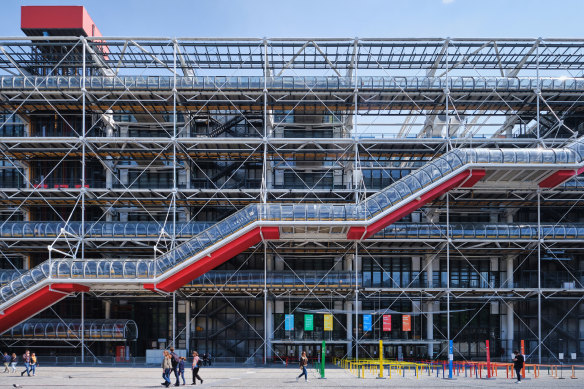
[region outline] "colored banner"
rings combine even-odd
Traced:
[[[391,331],[391,315],[383,315],[382,322],[383,320],[383,331]]]
[[[372,329],[372,315],[363,315],[363,331],[371,331]]]
[[[304,330],[307,331],[313,331],[314,322],[312,314],[305,314],[304,317]]]
[[[402,331],[411,331],[411,315],[403,315],[402,318]]]
[[[522,354],[524,358],[524,362],[522,370],[522,378],[525,378],[525,363],[526,365],[525,356],[525,345],[524,340],[521,340],[520,344],[521,346],[520,350],[521,356]]]
[[[333,315],[331,314],[325,314],[324,317],[324,331],[333,331]]]
[[[453,377],[453,340],[449,340],[449,352],[448,356],[449,362],[449,379],[452,379]]]
[[[491,378],[491,373],[490,354],[490,347],[489,340],[486,340],[486,353],[487,371],[487,378]]]
[[[294,330],[294,315],[292,314],[286,314],[285,317],[285,329],[286,331],[290,331]]]

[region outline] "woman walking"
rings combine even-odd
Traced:
[[[162,376],[164,380],[164,382],[160,383],[168,388],[171,384],[170,375],[172,368],[172,366],[170,354],[167,350],[163,350],[163,358],[161,366],[163,371],[163,372]]]
[[[193,351],[192,356],[193,354],[192,371],[192,385],[196,385],[196,379],[199,379],[202,385],[203,381],[198,374],[198,373],[200,366],[201,361],[200,360],[199,355],[197,351]]]
[[[33,376],[37,375],[36,374],[36,366],[38,366],[36,354],[32,352],[31,357],[30,368]]]
[[[18,360],[17,356],[14,352],[11,357],[11,365],[12,373],[15,373],[16,371],[16,367]]]
[[[308,381],[307,376],[307,372],[306,367],[308,364],[308,359],[304,350],[300,359],[300,368],[302,371],[302,373],[298,376],[296,380],[298,381],[304,375],[306,383]]]

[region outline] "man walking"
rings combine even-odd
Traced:
[[[29,377],[30,375],[30,369],[31,357],[30,352],[31,351],[27,350],[26,351],[23,355],[23,360],[25,367],[25,369],[22,373],[21,371],[21,376],[23,376],[26,372]]]
[[[515,350],[514,353],[515,356],[513,360],[514,366],[515,371],[517,376],[517,379],[516,383],[521,383],[521,375],[522,369],[524,365],[524,356],[519,353],[519,351]]]
[[[9,367],[11,359],[10,355],[6,352],[5,351],[2,358],[2,362],[3,362],[5,368],[4,373],[9,373]]]
[[[180,357],[175,352],[174,347],[170,347],[170,352],[172,369],[176,378],[176,381],[174,386],[180,386],[179,375],[178,366],[180,361]]]

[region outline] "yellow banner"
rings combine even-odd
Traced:
[[[333,329],[333,315],[331,314],[325,314],[324,317],[324,331],[332,331]]]

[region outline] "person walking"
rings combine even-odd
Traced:
[[[18,360],[17,356],[14,352],[11,357],[11,363],[12,373],[15,373],[16,371],[16,367]]]
[[[201,384],[204,382],[198,374],[201,362],[197,351],[193,351],[192,356],[193,356],[192,369],[192,385],[196,385],[196,379],[199,379]]]
[[[520,351],[515,350],[514,353],[515,357],[513,358],[514,368],[517,376],[517,380],[516,383],[518,384],[522,382],[521,379],[521,374],[524,364],[525,360],[523,355],[518,352]]]
[[[164,382],[160,383],[166,387],[168,387],[171,385],[170,374],[172,366],[170,355],[168,351],[164,349],[163,354],[163,358],[161,366],[163,371],[162,376],[164,380]]]
[[[180,357],[175,353],[174,348],[175,347],[170,347],[170,354],[171,358],[172,370],[174,373],[176,380],[174,387],[175,386],[180,386],[179,377],[178,365],[180,361]]]
[[[2,359],[5,369],[4,368],[4,373],[9,373],[9,367],[11,359],[10,355],[6,352],[4,352]]]
[[[180,360],[178,365],[179,375],[182,379],[183,383],[183,385],[186,385],[185,376],[184,378],[185,362],[186,358],[184,357],[180,357]]]
[[[26,372],[29,377],[30,375],[30,366],[31,358],[30,351],[28,350],[26,350],[22,357],[25,368],[25,369],[22,373],[21,371],[21,376],[23,376]]]
[[[36,374],[36,366],[38,365],[37,360],[36,354],[34,353],[32,353],[31,356],[30,369],[31,367],[32,376],[35,376]]]
[[[300,360],[300,368],[302,371],[300,375],[296,378],[297,382],[304,374],[305,380],[305,382],[308,382],[307,375],[307,371],[308,359],[305,351],[303,351]]]

